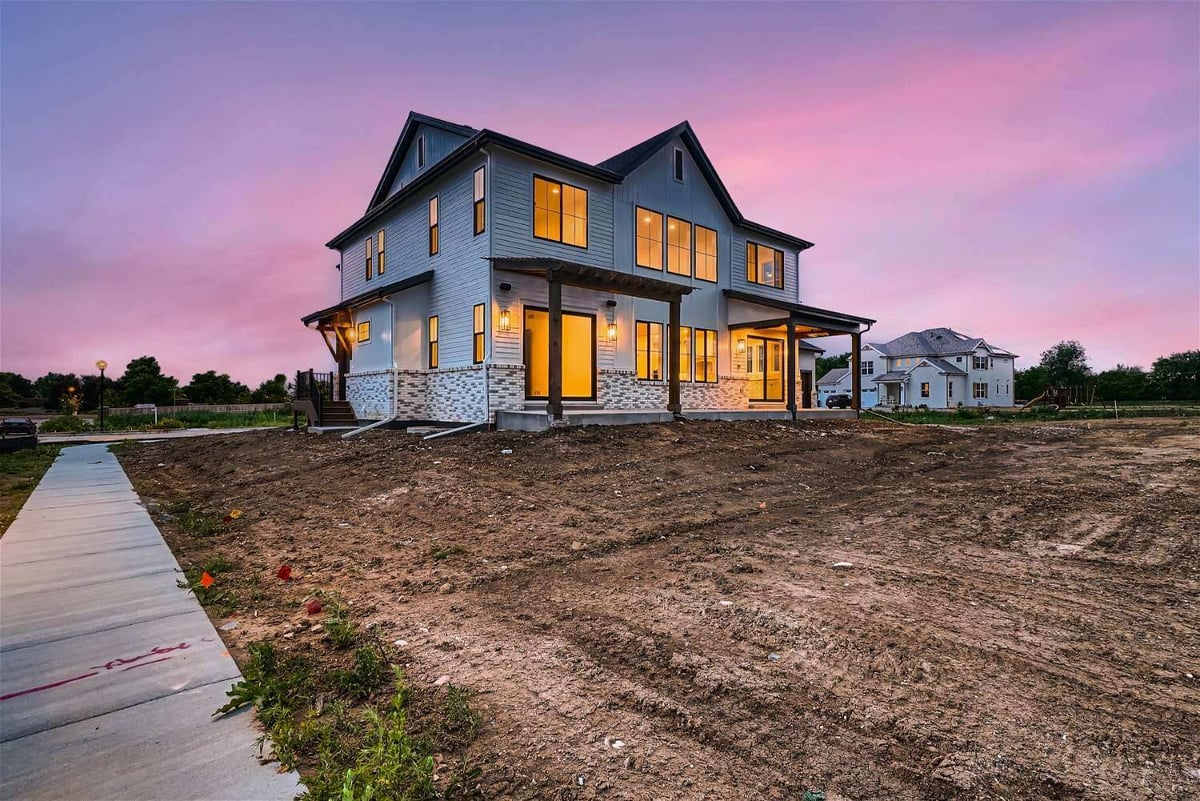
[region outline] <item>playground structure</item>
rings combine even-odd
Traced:
[[[1058,387],[1046,386],[1041,394],[1024,404],[1020,409],[1024,410],[1040,404],[1058,409],[1067,407],[1071,402],[1071,393],[1069,388],[1065,387]]]

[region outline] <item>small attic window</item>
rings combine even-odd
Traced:
[[[673,148],[673,174],[674,180],[682,183],[684,180],[684,155],[682,150],[678,148]]]
[[[426,152],[425,139],[423,135],[420,135],[417,140],[417,165],[419,169],[424,167],[426,162]]]

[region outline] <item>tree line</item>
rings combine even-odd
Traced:
[[[186,404],[282,403],[290,399],[290,387],[285,374],[278,374],[252,390],[245,384],[232,380],[229,375],[211,370],[193,375],[190,383],[180,387],[179,379],[164,374],[155,356],[145,356],[131,360],[120,377],[105,374],[103,403],[107,407],[152,404],[163,406]],[[0,372],[0,407],[39,407],[67,412],[96,410],[100,404],[100,375],[80,375],[51,372],[32,380],[13,372]]]
[[[1058,343],[1041,354],[1039,363],[1026,369],[1014,371],[1015,398],[1030,400],[1040,395],[1047,386],[1076,389],[1083,399],[1100,402],[1150,400],[1166,400],[1179,401],[1200,400],[1200,350],[1185,351],[1161,357],[1155,361],[1149,371],[1137,366],[1119,365],[1097,373],[1091,368],[1084,346],[1074,339]],[[849,353],[817,358],[816,371],[819,379],[831,369],[849,367]]]

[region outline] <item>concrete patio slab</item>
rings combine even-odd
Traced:
[[[207,616],[191,593],[175,586],[181,575],[178,565],[111,453],[102,444],[65,448],[0,542],[0,797],[30,799],[70,798],[107,799],[288,799],[301,790],[295,773],[282,773],[257,761],[259,732],[245,713],[215,720],[211,717],[240,673]]]

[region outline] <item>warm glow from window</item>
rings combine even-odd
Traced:
[[[485,350],[485,304],[478,304],[473,307],[473,363],[478,364],[484,362]]]
[[[473,177],[473,204],[474,234],[479,235],[485,231],[486,223],[486,194],[485,167],[481,167],[475,170]]]
[[[691,258],[691,226],[688,222],[678,219],[668,217],[667,252],[667,271],[679,275],[690,276],[692,271]]]
[[[371,335],[370,330],[370,321],[364,321],[357,324],[356,338],[359,344],[369,342]]]
[[[662,380],[664,376],[662,368],[663,362],[663,323],[637,321],[635,325],[636,331],[636,360],[637,378],[644,380]]]
[[[746,255],[747,253],[746,274],[747,281],[776,288],[783,288],[783,255],[782,251],[752,242],[747,242]]]
[[[439,251],[438,196],[434,196],[429,200],[428,209],[428,214],[429,236],[428,242],[429,246],[429,255],[436,255]]]
[[[439,320],[438,316],[432,316],[428,318],[428,329],[427,333],[428,339],[428,365],[430,369],[434,369],[438,368],[439,360]]]
[[[717,231],[698,225],[695,228],[695,263],[694,274],[697,279],[716,282],[717,278]]]
[[[692,381],[692,331],[691,327],[685,326],[681,326],[680,331],[680,355],[678,375],[680,381]]]
[[[588,243],[588,190],[534,176],[534,237],[561,242],[585,249]]]
[[[658,270],[663,269],[663,215],[640,207],[636,211],[638,220],[636,235],[636,262],[637,266]]]

